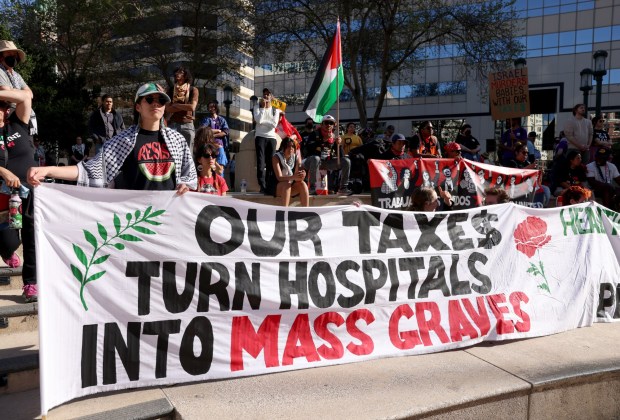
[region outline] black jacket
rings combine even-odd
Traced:
[[[91,115],[89,121],[89,130],[91,137],[95,137],[100,138],[104,143],[106,139],[107,141],[105,126],[103,118],[101,114],[101,108],[97,108]],[[123,120],[120,114],[117,113],[116,110],[112,109],[113,118],[112,125],[114,129],[114,133],[112,133],[112,137],[121,132],[125,127]]]

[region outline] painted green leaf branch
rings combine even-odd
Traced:
[[[530,262],[530,266],[527,270],[527,273],[531,274],[535,276],[539,276],[543,277],[543,282],[537,285],[537,288],[547,292],[551,293],[544,269],[544,265],[539,255],[539,261],[538,265]]]
[[[129,232],[133,231],[142,234],[155,236],[156,232],[142,225],[158,226],[162,224],[154,219],[164,214],[166,210],[160,210],[152,211],[152,206],[148,206],[143,214],[140,210],[125,215],[126,223],[124,227],[118,214],[114,213],[113,220],[114,234],[112,235],[103,224],[97,222],[97,232],[101,241],[92,233],[87,230],[83,230],[84,236],[86,240],[93,248],[92,254],[88,255],[79,245],[73,243],[73,249],[75,254],[83,269],[73,264],[69,265],[73,275],[80,284],[80,299],[85,310],[89,310],[84,298],[84,290],[87,284],[100,278],[107,272],[103,270],[93,273],[90,271],[95,271],[95,267],[107,261],[111,254],[97,255],[106,247],[110,247],[120,251],[124,250],[126,246],[122,241],[129,242],[139,242],[143,239]]]

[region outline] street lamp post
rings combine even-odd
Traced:
[[[580,89],[583,93],[583,101],[587,114],[588,108],[588,103],[589,93],[592,89],[592,77],[593,73],[590,68],[584,68],[580,73],[581,81],[580,85]]]
[[[594,62],[594,68],[593,75],[596,82],[596,102],[595,115],[600,116],[601,114],[601,106],[602,84],[602,79],[607,73],[605,66],[605,62],[608,55],[607,51],[602,50],[598,50],[593,54]]]
[[[523,68],[526,67],[527,63],[526,59],[524,58],[519,58],[514,61],[514,68],[518,70]]]
[[[252,127],[253,131],[255,129],[256,121],[255,121],[253,112],[258,102],[258,98],[256,95],[252,95],[250,98],[250,108],[252,115]]]
[[[223,88],[224,98],[224,102],[223,100],[226,110],[226,120],[228,124],[230,128],[231,123],[229,119],[230,111],[230,107],[232,103],[232,95],[233,91],[232,87],[231,87],[227,85]]]

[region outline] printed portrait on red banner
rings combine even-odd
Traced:
[[[439,159],[413,158],[402,160],[369,160],[371,194],[373,205],[382,208],[407,210],[411,205],[411,196],[415,188],[422,186],[436,189],[440,187],[451,194],[453,204],[451,208],[455,210],[480,206],[484,201],[484,192],[487,187],[505,188],[512,201],[530,207],[542,207],[542,204],[535,200],[540,184],[540,171],[513,169],[475,162],[464,159]]]

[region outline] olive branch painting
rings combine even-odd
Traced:
[[[124,227],[118,214],[114,213],[113,222],[115,235],[110,236],[106,228],[101,223],[97,222],[97,232],[101,238],[101,243],[98,242],[98,238],[89,231],[85,229],[83,230],[85,239],[93,248],[93,253],[89,255],[79,246],[73,243],[73,249],[75,254],[80,262],[84,267],[84,271],[75,265],[71,264],[71,271],[80,284],[80,299],[85,311],[88,311],[88,307],[84,298],[84,290],[87,284],[91,282],[99,279],[106,274],[105,270],[91,273],[97,269],[94,267],[107,261],[111,254],[97,255],[105,252],[104,247],[110,247],[120,251],[124,250],[126,245],[121,242],[139,242],[143,240],[139,237],[127,232],[133,231],[147,235],[155,235],[156,232],[143,225],[145,224],[155,226],[163,224],[154,219],[165,213],[165,210],[160,210],[152,211],[152,206],[150,206],[142,213],[139,209],[132,213],[127,213],[125,217],[126,223]]]

